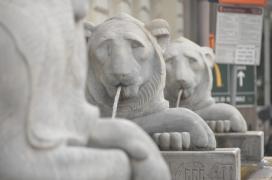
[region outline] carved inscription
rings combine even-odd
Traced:
[[[231,180],[234,178],[231,176],[233,173],[233,166],[228,164],[224,164],[216,163],[210,170],[209,174],[208,175],[209,178],[207,179],[216,180]]]
[[[168,165],[169,165],[172,176],[172,180],[205,180],[205,165],[199,162],[188,162],[188,163],[173,161],[168,161]]]
[[[171,172],[172,178],[172,180],[209,180],[233,180],[232,173],[233,175],[233,165],[216,163],[212,165],[204,165],[203,163],[199,162],[179,162],[176,160],[168,160],[167,162],[169,166]]]

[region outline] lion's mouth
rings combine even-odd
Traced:
[[[130,86],[132,86],[127,84],[121,83],[120,83],[116,85],[115,86],[116,89],[120,88],[124,89]]]
[[[114,97],[113,108],[112,114],[112,118],[113,120],[116,116],[118,106],[122,106],[121,102],[127,100],[125,99],[130,99],[133,95],[133,97],[135,96],[131,93],[135,93],[137,95],[139,88],[131,86],[126,86],[125,84],[125,86],[121,84],[118,84],[116,87],[116,92]],[[136,89],[137,91],[134,90]]]
[[[180,101],[185,100],[189,98],[191,96],[192,92],[191,88],[179,88],[178,93],[178,95],[176,103],[176,107],[179,107]]]
[[[114,100],[113,109],[112,114],[112,118],[113,120],[116,116],[118,103],[119,101],[120,95],[122,88],[121,86],[118,86],[116,94]]]
[[[116,94],[118,88],[121,87],[120,97],[119,100],[120,102],[130,100],[128,99],[132,99],[138,96],[139,86],[136,85],[138,84],[130,84],[118,83],[118,84],[111,86],[106,86],[106,91],[107,89],[108,95],[112,98],[114,98]]]
[[[117,84],[115,87],[117,92],[118,88],[121,88],[122,90],[120,93],[120,97],[119,101],[122,101],[130,98],[130,97],[127,92],[128,90],[126,89],[130,88],[131,85],[129,85],[122,83]]]
[[[179,88],[178,95],[178,97],[180,100],[184,100],[190,97],[192,93],[192,89],[190,88]]]
[[[178,93],[178,95],[176,103],[176,107],[179,107],[180,106],[180,102],[182,98],[183,93],[183,89],[180,89]]]

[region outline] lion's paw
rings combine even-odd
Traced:
[[[160,150],[165,151],[178,151],[187,150],[190,148],[191,142],[190,134],[187,132],[166,132],[164,133],[155,133],[152,135],[153,139],[158,146]]]
[[[214,121],[206,121],[208,125],[212,130],[212,131],[217,133],[230,132],[231,128],[231,125],[230,120],[218,120]]]

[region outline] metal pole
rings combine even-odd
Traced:
[[[230,66],[231,68],[231,92],[230,91],[231,96],[230,101],[231,105],[236,106],[236,102],[237,88],[237,65],[232,65]]]
[[[199,38],[199,44],[202,46],[209,46],[209,42],[210,24],[210,2],[209,4],[208,0],[199,0],[199,7],[198,5],[199,11],[199,30],[200,35]]]
[[[255,91],[254,97],[255,95],[254,107],[256,108],[258,104],[257,103],[257,97],[258,99],[257,94],[258,96],[257,87],[257,67],[258,66],[254,65],[254,93]]]
[[[270,17],[270,11],[268,11],[264,19],[264,105],[270,105],[271,103],[271,94],[270,73],[271,69],[270,68],[270,20],[269,15]]]

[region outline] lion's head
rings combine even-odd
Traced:
[[[203,103],[212,100],[210,95],[212,86],[212,77],[211,68],[214,63],[214,54],[211,48],[205,47],[201,47],[193,42],[185,38],[181,37],[169,45],[164,55],[165,56],[167,77],[166,78],[166,84],[165,93],[166,99],[170,100],[170,106],[174,106],[176,102],[178,96],[178,92],[182,89],[181,105],[195,110]]]
[[[163,97],[163,89],[165,81],[165,68],[160,47],[157,41],[150,31],[150,28],[127,14],[122,14],[112,18],[93,28],[88,45],[89,67],[87,83],[87,96],[91,103],[98,105],[102,111],[102,115],[107,116],[111,110],[114,98],[118,87],[121,86],[122,88],[118,111],[119,116],[126,117],[133,117],[144,114],[148,111],[151,111],[162,104],[166,105]]]

